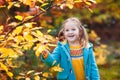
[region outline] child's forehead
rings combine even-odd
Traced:
[[[78,24],[72,22],[70,23],[66,23],[64,26],[64,28],[74,27],[78,27]]]

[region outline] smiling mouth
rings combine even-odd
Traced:
[[[74,35],[70,35],[67,37],[74,37]]]

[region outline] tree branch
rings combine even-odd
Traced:
[[[23,25],[23,24],[28,22],[34,19],[40,15],[40,14],[44,13],[50,9],[50,8],[54,7],[58,7],[60,6],[56,4],[54,5],[53,6],[51,1],[50,3],[46,9],[44,10],[46,11],[41,11],[39,12],[33,17],[27,20],[22,22],[15,26],[11,29],[10,29],[6,35],[5,36],[3,41],[7,38],[10,33],[19,26]],[[62,4],[66,1],[64,1],[60,4]]]

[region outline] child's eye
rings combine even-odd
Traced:
[[[77,29],[72,29],[74,31]]]
[[[70,30],[67,30],[69,29],[65,30],[67,32]]]

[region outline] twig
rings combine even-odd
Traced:
[[[22,22],[15,26],[11,29],[10,29],[6,35],[5,36],[3,42],[11,32],[19,26],[24,24],[25,23],[26,23],[34,19],[40,15],[40,14],[44,13],[50,9],[50,8],[54,7],[58,7],[60,5],[54,4],[56,5],[52,5],[52,2],[50,2],[49,7],[46,8],[45,11],[42,11],[38,12],[35,16],[27,20]],[[65,2],[63,1],[61,4],[63,4]]]

